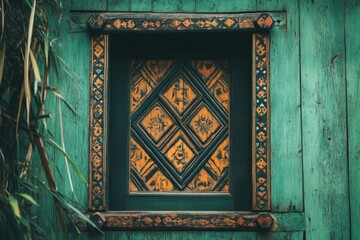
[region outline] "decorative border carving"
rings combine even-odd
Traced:
[[[253,168],[253,211],[266,211],[271,209],[270,200],[270,122],[269,89],[270,82],[269,75],[269,33],[253,33],[253,132],[252,136],[253,146],[252,162]],[[108,34],[97,34],[92,37],[91,44],[90,115],[90,145],[89,190],[88,204],[90,211],[106,211],[106,106],[107,77],[108,43]],[[239,213],[230,212],[196,213],[200,215],[178,212],[174,218],[169,215],[170,219],[179,219],[171,222],[164,222],[166,216],[164,212],[153,216],[151,212],[138,215],[133,212],[105,212],[104,227],[110,227],[121,228],[121,224],[126,223],[126,228],[148,228],[142,223],[148,221],[152,223],[151,228],[156,227],[155,223],[161,220],[160,228],[208,228],[203,223],[214,224],[215,228],[245,229],[261,227],[261,223],[247,225],[247,221],[254,222],[254,215],[259,222],[259,216],[272,216],[268,214],[251,213],[251,221],[244,217],[239,217]],[[194,23],[189,25],[179,18],[175,16],[171,18],[159,19],[161,24],[157,27],[155,19],[146,17],[141,18],[127,19],[124,27],[120,21],[119,28],[113,24],[119,19],[104,14],[90,17],[88,21],[89,25],[93,30],[106,28],[107,24],[112,31],[169,30],[200,30],[195,26],[200,17],[189,19]],[[255,32],[262,30],[269,30],[273,23],[271,16],[266,14],[255,14],[256,18],[254,24],[258,27],[250,28],[241,28],[248,25],[240,25],[239,21],[235,24],[233,30],[247,30],[251,29]],[[201,28],[205,30],[211,30],[215,31],[222,30],[227,26],[225,17],[214,17],[210,19],[203,19],[200,21],[220,21],[221,23]],[[145,20],[149,23],[155,21],[154,26],[146,27],[136,25]],[[232,221],[237,223],[228,225],[229,216],[234,216]],[[176,21],[183,21],[176,27],[170,27]],[[128,26],[130,19],[135,24],[132,28]],[[94,214],[93,218],[96,223],[98,219]]]
[[[105,193],[106,173],[106,109],[107,80],[108,72],[107,74],[108,44],[108,35],[96,35],[91,38],[91,66],[90,89],[90,148],[89,177],[88,206],[91,211],[102,211],[106,210],[106,195]]]
[[[263,34],[255,33],[253,36],[253,111],[253,121],[252,152],[253,186],[253,210],[267,211],[271,209],[270,204],[270,125],[270,115],[269,92],[270,81],[269,76],[269,49],[270,47],[268,34]]]
[[[270,13],[250,13],[218,15],[210,14],[179,14],[175,15],[163,14],[148,14],[140,17],[132,16],[120,13],[112,14],[104,13],[106,14],[93,14],[88,20],[88,25],[91,30],[104,32],[125,31],[151,31],[156,30],[165,31],[198,30],[254,30],[252,31],[268,30],[273,26],[274,20]]]
[[[90,217],[92,220],[99,228],[112,230],[117,229],[130,229],[157,230],[173,228],[171,229],[209,229],[214,230],[218,229],[247,230],[260,230],[268,229],[274,224],[274,218],[268,213],[238,212],[155,212],[126,212],[93,213]]]

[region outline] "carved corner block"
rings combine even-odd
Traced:
[[[261,14],[258,18],[256,22],[256,23],[260,29],[269,29],[273,26],[274,22],[274,20],[269,14],[263,13],[265,14]]]
[[[100,230],[103,227],[106,221],[105,217],[100,213],[97,212],[93,214],[88,218],[95,224],[96,228],[97,226]],[[88,227],[91,228],[91,225],[88,224]]]
[[[91,15],[88,20],[88,22],[87,22],[89,27],[94,30],[100,30],[103,26],[105,22],[105,18],[101,15],[103,14],[98,14],[96,15]]]
[[[269,229],[272,225],[274,222],[274,220],[270,214],[261,214],[257,217],[256,221],[258,225],[261,229]]]

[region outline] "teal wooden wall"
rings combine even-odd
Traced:
[[[77,117],[67,111],[63,110],[66,149],[76,162],[83,173],[87,177],[89,155],[88,146],[90,38],[88,33],[75,27],[78,23],[76,18],[68,18],[91,11],[178,12],[200,13],[266,11],[287,11],[287,30],[273,31],[271,36],[271,128],[272,208],[274,212],[285,213],[303,213],[305,224],[287,218],[288,227],[277,232],[267,233],[235,232],[107,232],[102,236],[94,236],[84,232],[81,239],[288,239],[360,239],[360,123],[360,101],[357,95],[360,93],[360,35],[358,31],[358,21],[360,21],[360,1],[356,0],[333,1],[321,0],[256,0],[88,0],[74,0],[64,3],[60,39],[62,47],[58,50],[67,65],[62,72],[60,80],[57,84],[64,95],[77,111]],[[51,200],[44,198],[41,202],[42,206],[39,213],[40,221],[53,229],[52,235],[60,239],[67,239],[57,227],[55,214]],[[71,197],[63,155],[52,153],[56,177],[61,183],[59,189]],[[80,202],[86,208],[87,196],[87,188],[73,175],[75,190]],[[48,127],[55,129],[59,124],[58,118],[54,118]],[[60,139],[60,132],[54,131],[55,136]],[[66,71],[74,73],[69,76]]]

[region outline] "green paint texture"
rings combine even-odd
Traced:
[[[151,1],[139,0],[73,0],[64,9],[63,25],[61,31],[62,47],[58,50],[68,66],[61,71],[61,78],[58,84],[63,95],[74,107],[77,112],[77,117],[63,107],[65,146],[83,174],[87,178],[89,152],[88,142],[89,104],[90,34],[86,32],[70,33],[67,20],[70,12],[106,11],[117,12],[220,13],[259,11],[285,11],[287,15],[287,28],[271,32],[270,60],[271,150],[272,212],[289,213],[279,217],[284,227],[277,232],[263,233],[250,232],[178,231],[129,231],[107,232],[103,235],[95,236],[90,233],[84,233],[80,239],[222,239],[360,239],[360,124],[360,101],[358,97],[360,90],[360,59],[360,36],[358,32],[358,23],[360,19],[360,0],[335,1],[317,0],[313,1],[261,0],[254,1],[244,0],[155,0]],[[45,197],[40,200],[41,205],[39,221],[52,227],[54,236],[58,239],[68,239],[57,226],[57,221],[51,199]],[[50,157],[54,160],[55,176],[61,184],[58,188],[71,198],[72,194],[68,181],[64,158],[60,153],[52,152]],[[75,190],[80,203],[84,208],[87,204],[87,188],[72,171]],[[58,129],[59,120],[50,121],[50,128]],[[57,102],[51,99],[50,104],[52,109],[57,109]],[[60,141],[60,130],[53,133]],[[76,74],[68,76],[65,71],[71,71]]]
[[[351,233],[352,239],[356,240],[360,239],[360,173],[360,127],[360,99],[358,95],[360,92],[360,68],[359,66],[360,62],[359,58],[360,54],[360,36],[358,33],[358,23],[360,20],[360,1],[352,0],[347,1],[345,15],[345,28],[346,50],[346,70],[347,92],[347,104],[348,136],[349,171],[350,206],[351,216]]]
[[[300,1],[300,40],[301,64],[302,121],[303,160],[304,184],[304,199],[307,222],[306,235],[308,239],[350,239],[349,199],[348,184],[346,117],[345,53],[344,38],[344,3],[340,1]]]

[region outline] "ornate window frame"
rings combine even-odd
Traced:
[[[91,15],[88,20],[88,25],[91,31],[90,108],[90,146],[88,207],[93,221],[103,229],[206,229],[224,229],[247,230],[270,229],[276,220],[271,213],[270,170],[270,103],[269,98],[270,92],[269,57],[270,40],[270,30],[273,26],[276,19],[283,19],[284,15],[280,13],[254,13],[214,15],[210,14],[145,14],[107,13]],[[107,183],[106,167],[107,119],[108,49],[109,34],[121,31],[232,31],[251,31],[253,36],[253,45],[252,82],[253,86],[252,103],[252,212],[233,211],[211,212],[205,211],[201,212],[171,211],[164,212],[108,211],[106,195]]]

